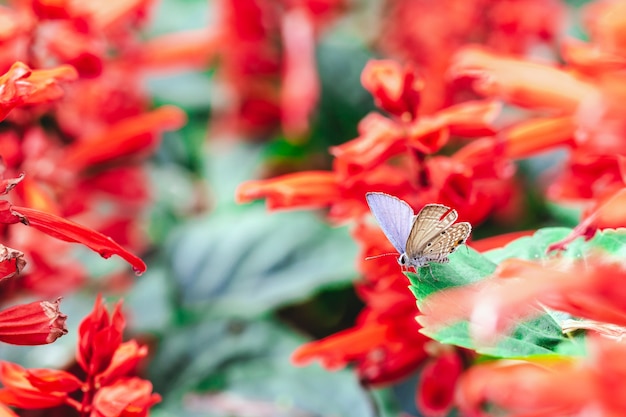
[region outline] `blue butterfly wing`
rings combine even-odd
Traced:
[[[406,243],[412,227],[414,214],[413,209],[405,202],[396,197],[380,192],[371,192],[366,194],[366,199],[371,211],[379,224],[385,235],[399,253],[401,254],[406,251]]]

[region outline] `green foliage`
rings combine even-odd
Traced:
[[[243,409],[270,410],[273,416],[293,416],[302,415],[319,416],[366,417],[375,415],[367,394],[360,386],[355,375],[349,370],[329,373],[318,366],[295,367],[289,362],[290,353],[305,340],[272,320],[258,320],[214,319],[208,318],[195,325],[178,329],[167,335],[153,361],[160,365],[151,368],[151,379],[155,384],[155,389],[165,395],[161,413],[169,412],[177,416],[202,416],[247,415]],[[230,404],[238,405],[239,412],[225,409],[225,399],[230,398]],[[214,395],[221,391],[221,396]]]
[[[304,299],[326,286],[348,285],[354,277],[353,261],[356,256],[356,246],[345,228],[331,228],[320,218],[309,212],[295,212],[268,214],[264,206],[258,204],[244,207],[228,207],[214,212],[208,217],[190,222],[175,234],[168,246],[173,271],[182,305],[193,310],[210,311],[217,315],[250,317],[267,313],[278,307]]]

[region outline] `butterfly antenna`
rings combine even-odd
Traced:
[[[366,257],[365,260],[370,260],[386,256],[394,255],[395,256],[398,254],[396,253],[384,253],[386,254],[382,254],[373,256]]]

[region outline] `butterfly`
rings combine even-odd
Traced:
[[[426,266],[432,263],[449,263],[448,255],[454,252],[460,245],[465,243],[472,230],[470,223],[466,222],[454,223],[458,217],[457,211],[441,204],[426,204],[416,216],[413,209],[404,201],[396,197],[380,192],[371,192],[366,194],[366,199],[371,211],[390,242],[400,254],[397,262],[404,268],[417,268]]]

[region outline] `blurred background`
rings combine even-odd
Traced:
[[[62,213],[108,234],[143,258],[149,270],[138,278],[120,259],[103,260],[85,248],[65,245],[55,263],[78,262],[81,273],[59,267],[50,276],[35,278],[33,269],[25,275],[32,290],[51,298],[63,294],[70,333],[51,345],[29,348],[0,345],[1,357],[24,366],[61,368],[72,365],[79,321],[91,310],[95,293],[103,293],[110,302],[123,298],[130,336],[149,346],[150,354],[139,370],[164,399],[151,410],[153,416],[276,416],[368,416],[417,415],[414,390],[421,370],[381,387],[367,388],[352,369],[326,370],[319,365],[293,366],[290,358],[295,349],[310,340],[326,337],[353,326],[364,305],[354,288],[361,255],[349,221],[329,221],[326,209],[268,211],[263,199],[239,205],[234,197],[241,183],[296,172],[333,169],[333,158],[328,149],[360,136],[359,122],[377,107],[371,94],[362,86],[361,73],[369,60],[387,58],[416,65],[425,85],[418,109],[423,116],[472,97],[469,89],[451,88],[446,72],[453,54],[465,43],[481,43],[504,53],[523,54],[551,62],[561,62],[554,42],[566,35],[585,39],[581,21],[582,1],[508,0],[156,0],[152,2],[127,2],[134,14],[124,28],[96,47],[115,52],[95,64],[80,54],[79,72],[89,82],[67,93],[64,99],[76,106],[40,122],[43,127],[79,137],[90,129],[89,106],[105,124],[174,104],[186,113],[188,122],[180,129],[164,129],[161,139],[108,163],[104,158],[94,162],[116,172],[108,181],[98,176],[105,194],[118,195],[90,201],[90,211],[74,208],[88,203],[82,187],[68,194]],[[485,217],[475,228],[474,239],[554,224],[574,226],[581,211],[547,204],[538,185],[547,171],[563,161],[564,152],[557,150],[519,162],[515,205]],[[504,108],[500,126],[518,117],[520,110]],[[23,164],[25,173],[42,173],[35,163]],[[24,126],[17,115],[4,126]],[[103,213],[111,222],[98,222],[94,213]],[[97,184],[90,173],[81,184]],[[46,40],[43,25],[36,33]],[[449,154],[460,146],[454,145],[443,152]],[[48,49],[68,51],[58,44]],[[111,1],[122,9],[124,1]]]

